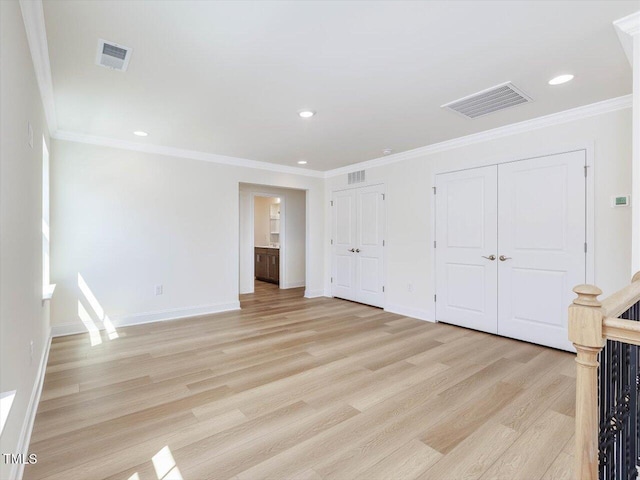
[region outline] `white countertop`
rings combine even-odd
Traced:
[[[271,246],[265,246],[255,245],[254,248],[263,248],[274,249],[278,249],[281,247],[277,246],[279,247]]]

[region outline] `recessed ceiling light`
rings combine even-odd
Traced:
[[[307,161],[305,160],[299,160],[297,163],[300,165],[306,165],[307,163]]]
[[[308,110],[304,110],[299,112],[298,111],[298,115],[303,118],[310,118],[315,115],[316,112],[314,111]]]
[[[148,133],[143,131],[134,131],[133,134],[137,136],[145,137],[148,136]]]
[[[551,85],[558,85],[563,84],[570,81],[574,78],[574,75],[569,74],[565,74],[556,77],[552,79],[548,82],[550,86]]]

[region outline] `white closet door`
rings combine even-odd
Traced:
[[[356,235],[356,190],[345,190],[334,192],[333,197],[332,219],[333,225],[332,266],[332,295],[341,298],[356,301],[356,255],[355,250],[357,242]]]
[[[505,260],[497,262],[499,279],[498,334],[558,348],[572,350],[567,334],[567,310],[574,297],[572,290],[574,286],[585,282],[585,179],[584,175],[585,151],[579,151],[499,165],[498,169],[499,185],[499,255]]]
[[[489,166],[475,169],[436,175],[436,285],[436,320],[492,333],[497,333],[497,227],[497,166]]]
[[[357,262],[356,273],[356,301],[379,307],[384,307],[384,294],[383,290],[384,280],[383,250],[384,232],[384,185],[378,185],[356,189],[357,219],[357,241],[355,257]]]

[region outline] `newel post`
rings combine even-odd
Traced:
[[[576,361],[577,365],[576,390],[575,479],[580,480],[598,480],[598,437],[599,433],[598,410],[598,354],[604,345],[602,330],[603,316],[600,303],[596,297],[603,293],[598,287],[591,285],[578,285],[572,290],[578,295],[569,308],[569,320],[568,327],[570,340],[574,345],[577,351]]]

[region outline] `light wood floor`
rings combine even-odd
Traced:
[[[54,339],[29,452],[38,454],[38,464],[26,467],[25,479],[157,479],[183,478],[187,480],[214,479],[435,479],[570,479],[574,423],[575,360],[571,354],[442,324],[431,324],[338,299],[303,299],[301,289],[283,290],[260,281],[255,294],[242,296],[242,311],[118,329],[119,338],[111,339],[103,332],[101,344],[92,347],[87,334]]]

